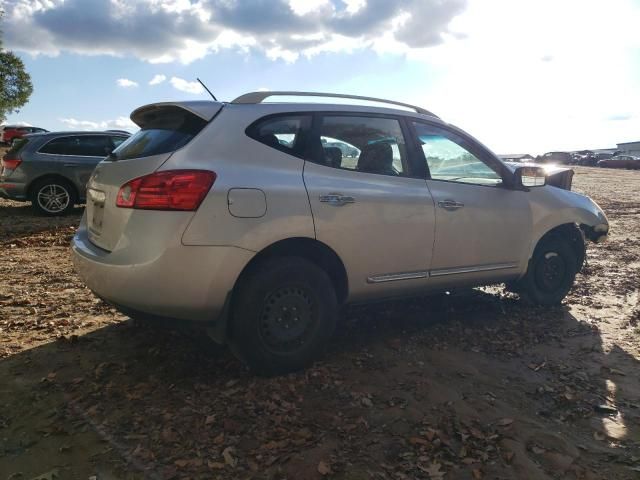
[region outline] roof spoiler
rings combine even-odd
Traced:
[[[223,104],[219,102],[205,101],[187,101],[183,102],[163,102],[145,105],[136,109],[131,113],[130,117],[133,122],[141,128],[164,109],[173,108],[179,108],[185,110],[202,119],[208,122],[217,114]]]

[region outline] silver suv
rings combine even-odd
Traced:
[[[422,108],[379,99],[348,97],[385,103],[387,107],[321,103],[266,103],[268,96],[342,96],[338,95],[292,92],[254,92],[227,103],[208,101],[149,104],[134,111],[130,117],[141,129],[98,165],[89,182],[86,211],[72,245],[77,272],[96,294],[131,316],[161,317],[202,322],[216,339],[229,342],[234,352],[259,374],[274,374],[301,368],[311,362],[330,338],[341,304],[503,282],[541,306],[559,303],[569,291],[585,257],[585,237],[597,242],[606,238],[609,228],[605,214],[590,198],[570,191],[571,170],[525,165],[509,166],[474,138]]]
[[[84,202],[85,198],[86,183],[97,164],[129,137],[129,133],[98,132],[48,132],[50,133],[28,135],[15,141],[12,147],[4,156],[0,165],[0,197],[21,201],[31,201],[34,208],[38,213],[53,216],[65,214],[73,208],[74,204]]]

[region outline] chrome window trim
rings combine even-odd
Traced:
[[[104,158],[107,156],[94,156],[76,155],[58,154],[54,154],[46,153],[38,151],[37,153],[40,155],[44,155],[51,156],[60,157],[89,158]]]

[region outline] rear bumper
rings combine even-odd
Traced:
[[[25,184],[19,183],[14,183],[0,180],[0,198],[3,198],[15,200],[27,200],[27,189]]]
[[[236,280],[244,267],[255,254],[250,251],[230,246],[210,247],[191,247],[180,244],[168,245],[160,251],[148,251],[158,243],[141,240],[137,249],[132,242],[131,247],[110,252],[100,249],[89,241],[84,219],[72,242],[73,259],[76,270],[83,281],[96,295],[126,312],[130,311],[152,316],[204,322],[216,320],[223,311],[227,295],[233,288]]]

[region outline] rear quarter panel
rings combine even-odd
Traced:
[[[159,170],[185,168],[206,169],[216,172],[217,178],[210,192],[201,205],[183,236],[183,244],[188,245],[231,245],[254,251],[258,251],[280,240],[295,237],[315,238],[314,226],[307,194],[303,180],[304,160],[273,149],[247,136],[244,131],[251,123],[270,112],[244,106],[227,105],[213,122],[186,148],[175,153]],[[266,198],[266,208],[251,206],[254,211],[265,211],[263,216],[250,218],[242,218],[231,215],[228,203],[231,189],[254,189],[264,193],[264,197],[256,194],[253,198]]]

